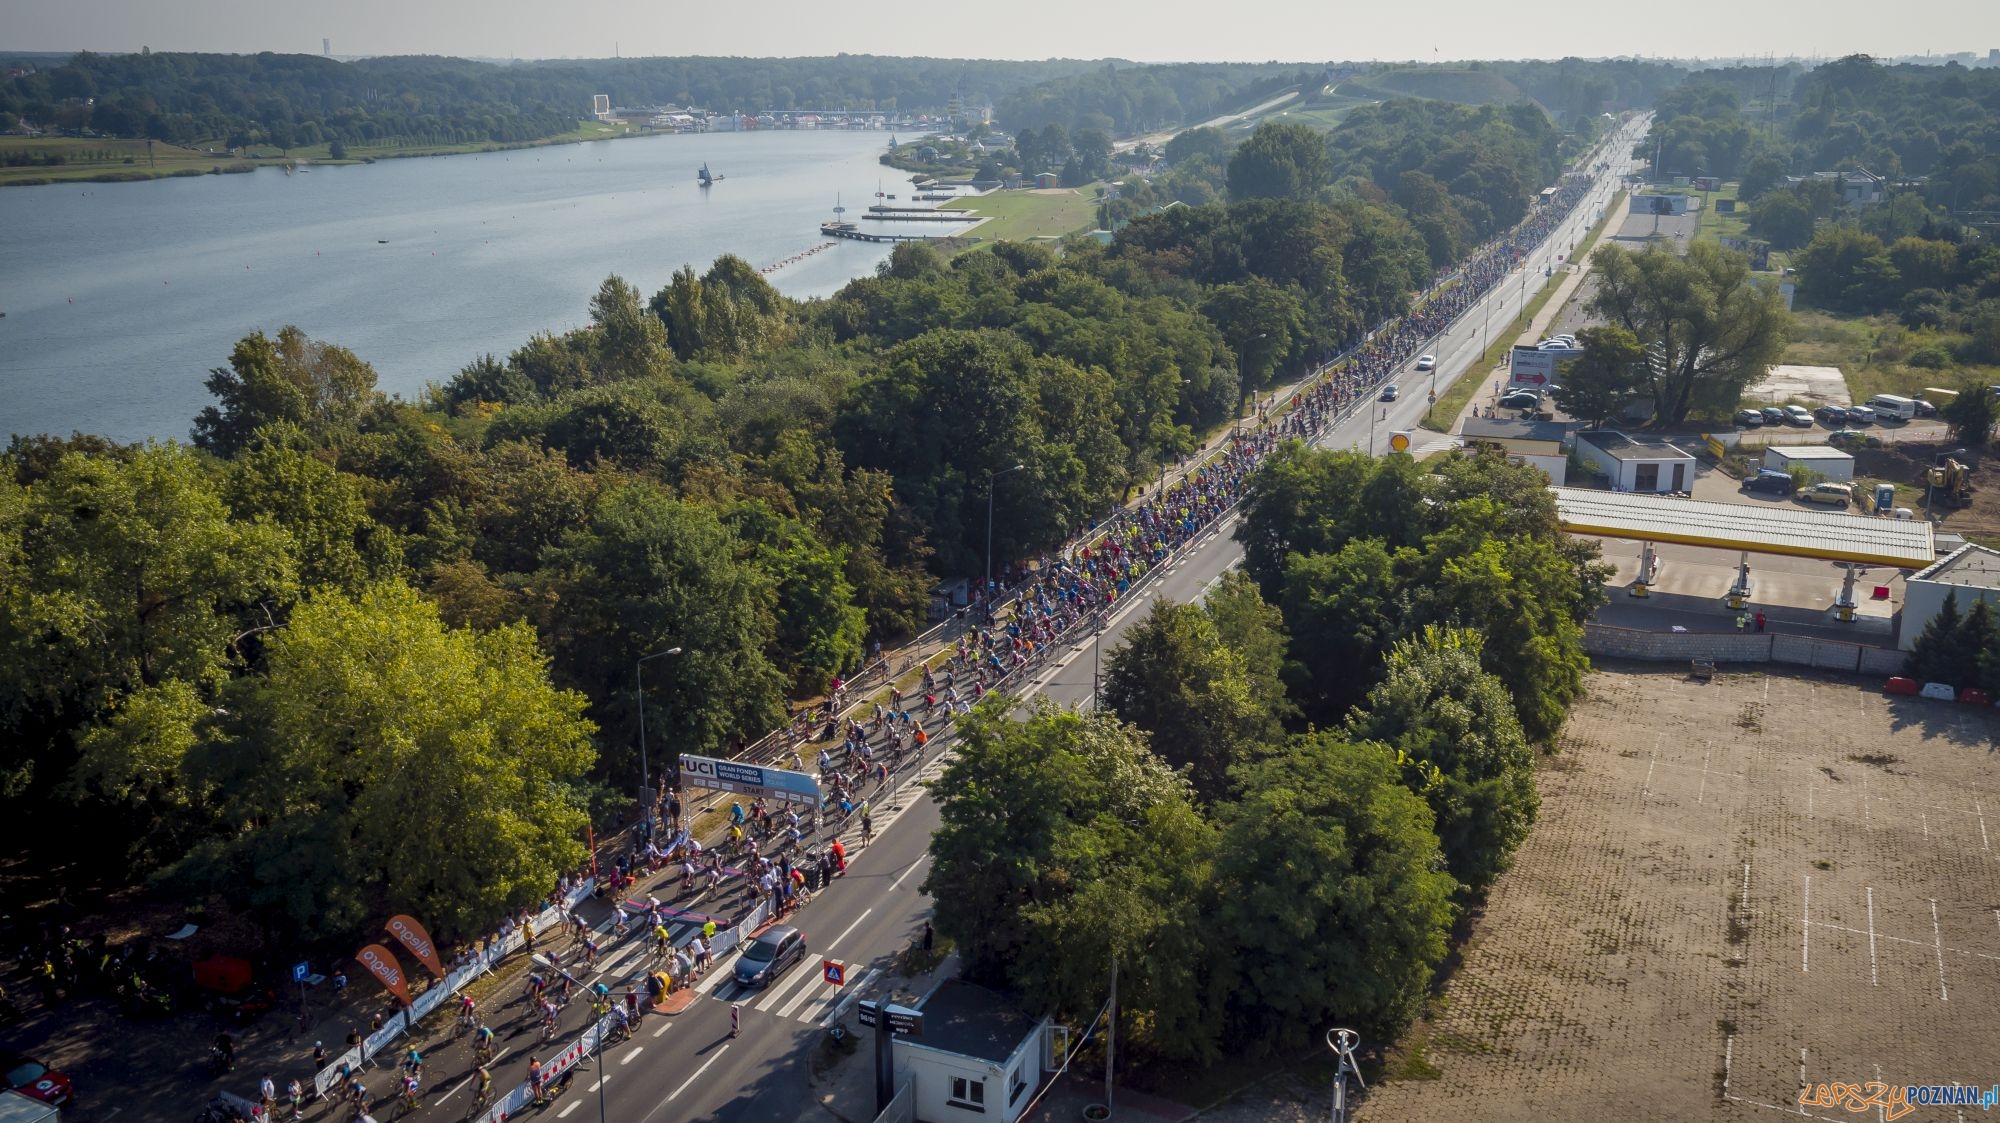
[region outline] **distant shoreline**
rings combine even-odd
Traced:
[[[475,154],[680,134],[650,131],[607,131],[598,135],[567,134],[521,142],[485,142],[412,150],[373,150],[339,160],[285,155],[244,157],[211,153],[158,142],[179,158],[173,166],[145,166],[139,163],[70,169],[71,174],[60,174],[65,165],[54,165],[57,174],[44,174],[44,168],[32,166],[0,167],[0,187],[57,185],[73,183],[111,183],[249,173],[264,169],[308,168],[363,165],[387,160]],[[75,146],[101,148],[107,145],[144,145],[144,140],[97,138],[45,138],[75,141]],[[30,139],[0,137],[0,148],[10,140]]]

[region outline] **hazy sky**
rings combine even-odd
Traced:
[[[2000,3],[1995,0],[1810,0],[1689,0],[1652,4],[1615,0],[1434,0],[1421,4],[1343,0],[1082,0],[1009,0],[972,4],[830,4],[808,0],[607,0],[585,5],[551,0],[0,0],[0,50],[176,50],[316,52],[328,36],[337,55],[422,53],[508,57],[683,55],[814,55],[840,52],[999,58],[1120,57],[1146,61],[1514,58],[1637,54],[1678,57],[1940,53],[2000,47]]]

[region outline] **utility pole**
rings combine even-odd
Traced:
[[[1110,990],[1110,998],[1108,1006],[1108,1029],[1105,1080],[1105,1105],[1108,1110],[1113,1107],[1113,1091],[1115,1059],[1117,1010],[1117,962],[1115,952],[1111,959]]]

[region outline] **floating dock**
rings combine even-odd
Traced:
[[[873,205],[863,217],[870,220],[887,221],[973,221],[977,216],[962,212],[948,211],[931,208],[910,208]]]
[[[875,243],[890,243],[907,241],[930,240],[930,235],[911,233],[881,233],[862,230],[852,222],[827,222],[821,224],[820,231],[823,236]]]

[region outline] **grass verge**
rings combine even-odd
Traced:
[[[1424,428],[1439,432],[1449,433],[1459,414],[1476,393],[1501,356],[1507,353],[1519,335],[1519,330],[1526,328],[1554,295],[1564,278],[1549,277],[1512,323],[1518,325],[1518,330],[1495,337],[1471,365],[1445,388],[1419,423]],[[1581,242],[1586,248],[1582,254],[1573,256],[1587,258],[1604,234],[1612,217],[1618,213],[1625,193],[1621,190],[1613,195],[1602,217]]]

